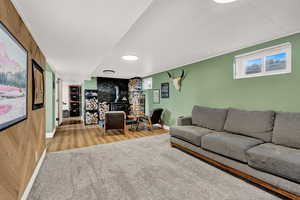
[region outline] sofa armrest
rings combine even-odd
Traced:
[[[177,120],[177,125],[179,126],[183,126],[192,125],[192,117],[179,117]]]

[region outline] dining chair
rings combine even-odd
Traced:
[[[163,127],[163,123],[161,119],[162,113],[163,113],[163,109],[162,108],[159,108],[155,109],[151,111],[149,116],[146,116],[140,120],[144,121],[143,122],[147,123],[149,129],[151,130],[153,129],[153,125],[156,124],[160,124],[162,128]]]

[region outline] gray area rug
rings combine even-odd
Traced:
[[[48,153],[30,194],[28,199],[33,200],[275,200],[279,198],[214,167],[179,150],[170,147],[169,140],[169,133],[164,135],[150,136],[142,138],[107,144],[103,144],[91,147],[54,153]]]

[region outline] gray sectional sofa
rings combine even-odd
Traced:
[[[232,108],[226,109],[222,109],[194,106],[191,117],[180,117],[177,122],[178,125],[170,127],[171,145],[194,155],[228,171],[247,179],[268,189],[287,197],[294,199],[300,199],[300,113],[289,113],[269,111],[255,111],[241,110]]]

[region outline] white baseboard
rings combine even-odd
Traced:
[[[56,126],[52,132],[46,132],[46,138],[53,138],[55,134],[56,130]]]
[[[43,153],[39,160],[39,161],[35,169],[27,186],[21,198],[21,200],[26,200],[30,192],[35,180],[37,176],[41,166],[45,158],[47,148],[46,148]]]

